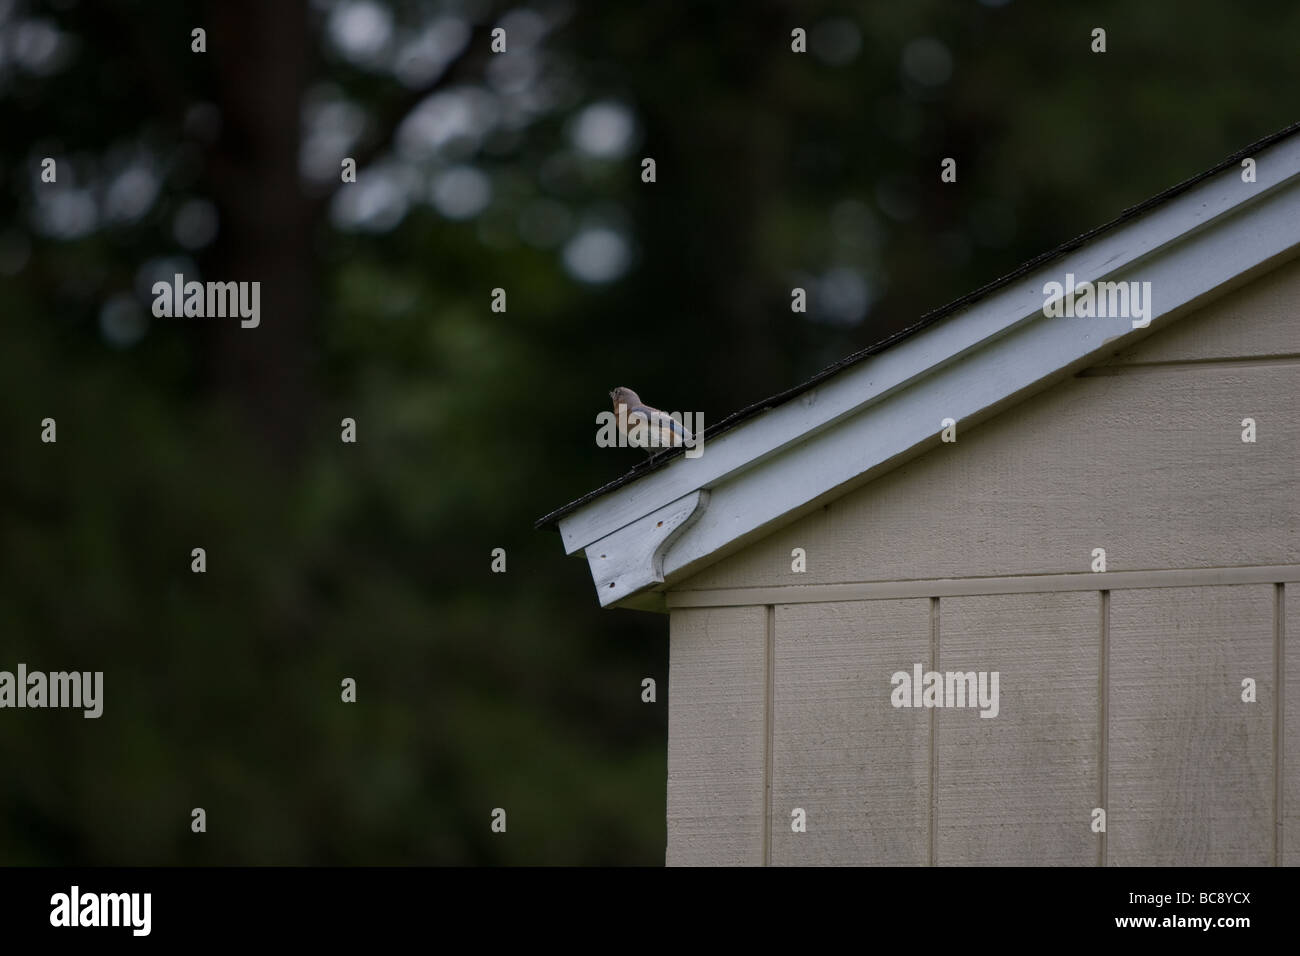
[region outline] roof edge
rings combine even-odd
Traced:
[[[1219,163],[1122,212],[1115,218],[1023,263],[1014,270],[945,305],[924,314],[915,322],[821,370],[805,381],[737,411],[708,427],[703,433],[705,441],[714,441],[746,420],[781,406],[837,374],[874,356],[1035,271],[1188,191],[1200,183],[1238,164],[1243,160],[1300,132],[1300,122],[1296,122],[1237,151]],[[558,526],[561,520],[600,498],[665,467],[683,456],[683,449],[662,449],[619,477],[552,511],[533,522],[536,529]]]

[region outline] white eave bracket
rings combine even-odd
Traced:
[[[701,516],[707,505],[709,493],[706,489],[698,489],[587,546],[585,551],[602,608],[610,606],[638,592],[664,582],[664,556],[677,537]]]

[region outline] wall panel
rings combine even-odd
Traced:
[[[691,609],[672,613],[670,627],[668,780],[667,789],[668,865],[758,865],[762,864],[766,677],[766,607]]]
[[[778,865],[923,864],[928,860],[930,780],[930,721],[928,711],[892,708],[890,675],[931,659],[930,601],[923,599],[776,606],[773,732],[771,862]],[[807,812],[807,833],[792,833],[790,812],[797,807]]]
[[[979,717],[979,710],[937,710],[936,760],[937,816],[936,862],[940,864],[1017,865],[1096,865],[1099,839],[1089,830],[1090,813],[1098,804],[1100,780],[1099,666],[1101,657],[1100,594],[1076,592],[945,598],[940,605],[939,671],[999,671],[998,714],[991,718]]]
[[[1113,865],[1267,865],[1273,862],[1275,785],[1274,768],[1274,588],[1267,585],[1116,591],[1111,594],[1109,670],[1109,746],[1108,861]],[[1256,680],[1257,703],[1242,703],[1242,679]]]

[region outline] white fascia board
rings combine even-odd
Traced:
[[[960,311],[841,372],[812,389],[708,441],[699,459],[682,458],[594,501],[558,521],[566,552],[602,553],[602,567],[618,569],[616,575],[602,574],[598,590],[602,606],[617,603],[686,570],[697,568],[732,543],[766,529],[810,501],[935,441],[942,418],[967,419],[1046,384],[1088,361],[1142,338],[1209,293],[1300,243],[1300,136],[1291,136],[1256,155],[1258,182],[1242,183],[1239,168],[1229,168],[1112,231],[994,291]],[[1135,329],[1129,319],[1044,317],[1043,285],[1072,272],[1077,286],[1086,281],[1152,282],[1151,327]],[[638,533],[629,527],[663,508],[677,513],[690,504],[690,523],[644,559],[645,547],[628,548]],[[682,500],[703,488],[710,492],[704,502]]]

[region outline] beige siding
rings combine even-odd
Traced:
[[[1290,866],[1300,866],[1300,586],[1291,584],[1284,588],[1283,628],[1285,637],[1283,652],[1284,674],[1284,744],[1282,748],[1282,813],[1278,816],[1282,824],[1279,840],[1282,848],[1282,864]]]
[[[734,554],[673,588],[672,609],[668,821],[670,863],[831,864],[1298,865],[1300,857],[1300,583],[1287,583],[1280,615],[1276,585],[1300,566],[1300,360],[1300,264],[1297,259],[1206,307],[1113,360],[960,433],[958,443],[939,447]],[[999,671],[999,716],[985,720],[972,710],[892,708],[890,675],[920,662],[926,670]],[[1108,575],[1088,574],[1096,547],[1106,548]],[[1091,833],[1091,811],[1106,808],[1107,834]],[[1257,443],[1239,440],[1244,417],[1257,421]],[[791,572],[791,550],[807,551],[807,573]],[[1241,702],[1241,680],[1257,681],[1257,703]],[[807,811],[807,833],[790,831],[795,806]]]
[[[859,864],[1096,865],[1104,857],[1111,865],[1268,865],[1275,861],[1277,798],[1282,793],[1285,820],[1296,829],[1300,729],[1294,690],[1286,696],[1284,740],[1275,739],[1277,626],[1275,585],[1133,588],[1110,592],[1105,629],[1098,592],[1045,592],[943,598],[935,620],[930,599],[849,601],[784,605],[766,606],[673,611],[670,701],[668,861],[673,864]],[[998,717],[980,718],[977,707],[965,710],[893,708],[890,677],[919,663],[928,671],[999,671]],[[1107,810],[1108,834],[1094,835],[1089,825],[1096,805]],[[1293,588],[1284,609],[1288,633],[1300,633]],[[1299,652],[1285,656],[1289,688],[1300,686]],[[806,811],[807,832],[791,831],[791,810]],[[1255,679],[1257,702],[1241,701],[1241,681]]]
[[[668,865],[760,865],[763,861],[766,658],[766,608],[691,609],[671,615],[670,640],[667,817]]]
[[[1109,640],[1109,740],[1108,861],[1113,865],[1267,865],[1273,862],[1274,822],[1274,590],[1268,585],[1120,591],[1112,593]],[[1241,681],[1249,676],[1258,682],[1258,703],[1241,702]]]
[[[1300,259],[1295,259],[1233,293],[1178,321],[1169,329],[1156,334],[1117,355],[1110,364],[1186,361],[1300,354],[1300,316],[1296,307],[1300,299]]]
[[[1088,592],[946,598],[940,604],[939,671],[999,671],[999,712],[994,718],[980,718],[978,710],[936,710],[937,835],[935,859],[938,864],[1019,865],[1097,865],[1098,837],[1089,830],[1090,815],[1099,798],[1099,667],[1101,647],[1100,595]]]
[[[890,704],[891,674],[931,660],[930,601],[922,600],[776,606],[772,788],[771,857],[772,864],[924,864],[928,860],[930,783],[930,715],[926,710],[894,709]],[[791,813],[797,807],[807,812],[807,832],[793,833]]]
[[[1073,379],[977,427],[958,432],[958,442],[937,448],[709,568],[679,586],[680,590],[1089,571],[1092,549],[1106,548],[1109,571],[1300,563],[1300,364],[1242,367],[1202,366]],[[1242,443],[1240,421],[1249,415],[1258,421],[1258,443]],[[807,573],[792,573],[790,553],[797,546],[807,551]]]

